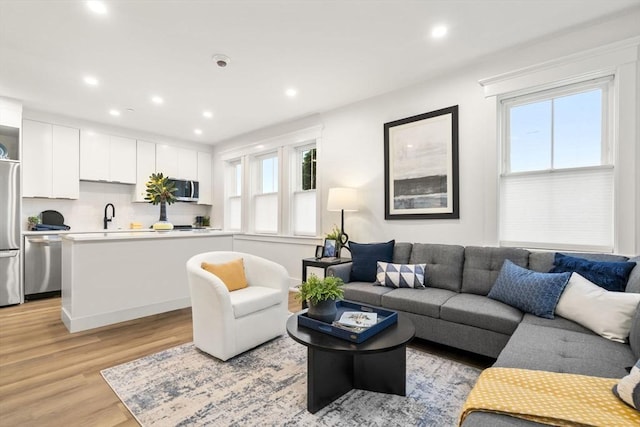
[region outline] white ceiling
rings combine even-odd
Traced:
[[[24,107],[197,142],[213,143],[266,126],[325,111],[415,83],[490,54],[640,5],[640,0],[392,0],[388,1],[312,0],[239,0],[227,1],[185,0],[107,0],[108,14],[99,16],[89,11],[84,1],[24,0],[0,0],[0,95],[22,100]],[[441,22],[449,26],[448,36],[437,41],[430,37],[431,27]],[[221,52],[232,58],[229,67],[217,68],[210,57]],[[95,75],[101,83],[92,88],[83,83],[84,75]],[[149,100],[156,93],[164,98],[164,105],[155,105]],[[284,90],[294,86],[299,94],[289,99]],[[108,114],[112,108],[123,110],[120,118]],[[202,110],[210,110],[215,115],[210,120],[203,117]],[[198,136],[192,132],[197,127],[204,132]]]

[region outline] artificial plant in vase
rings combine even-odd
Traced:
[[[296,296],[300,301],[307,301],[309,308],[307,313],[309,317],[318,320],[328,323],[332,323],[335,319],[337,313],[336,300],[342,299],[344,295],[342,286],[344,283],[342,279],[334,276],[328,276],[323,279],[318,278],[316,275],[311,274],[307,281],[302,283],[298,288],[299,292]]]
[[[164,177],[162,173],[152,173],[146,185],[146,195],[145,200],[154,205],[160,204],[160,214],[159,221],[152,226],[156,230],[169,230],[173,229],[173,225],[167,221],[166,209],[166,205],[174,203],[177,200],[174,194],[177,190],[173,182],[169,181],[169,177]]]

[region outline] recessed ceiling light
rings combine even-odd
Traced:
[[[96,77],[92,76],[85,76],[83,79],[85,83],[86,84],[92,86],[97,86],[99,83],[98,79]]]
[[[111,109],[110,111],[109,109],[109,114],[113,116],[120,116],[121,114],[119,110],[115,109]]]
[[[202,135],[202,133],[203,133],[201,129],[194,129],[194,133],[198,135]]]
[[[203,111],[202,115],[206,118],[211,118],[213,117],[213,113],[210,111]]]
[[[86,2],[87,7],[94,13],[103,15],[107,13],[107,9],[105,4],[101,1],[95,0],[90,0]]]
[[[164,101],[162,97],[158,96],[154,96],[150,99],[156,104],[162,104]]]
[[[260,144],[255,147],[256,149],[260,149],[264,148],[264,145],[262,144]]]
[[[431,36],[434,38],[441,38],[445,36],[447,34],[448,30],[446,26],[444,25],[438,25],[434,27],[433,27],[431,32]]]
[[[298,93],[296,89],[292,88],[290,88],[286,90],[285,94],[289,97],[295,97],[297,94]]]

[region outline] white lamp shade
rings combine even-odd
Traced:
[[[356,189],[350,188],[331,188],[329,190],[327,208],[330,211],[357,211],[358,209],[357,193]]]

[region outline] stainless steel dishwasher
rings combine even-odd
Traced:
[[[25,236],[24,249],[24,288],[25,300],[31,300],[60,294],[61,288],[61,239],[59,235],[55,234],[48,234],[44,235],[33,235]]]

